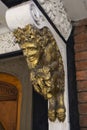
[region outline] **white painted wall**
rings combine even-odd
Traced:
[[[86,18],[87,18],[87,0],[62,0],[65,8],[66,8],[66,10],[72,21],[76,21],[79,20]]]
[[[5,29],[6,25],[7,26],[5,18],[5,15],[7,9],[8,9],[0,0],[0,31],[4,26],[4,31]],[[1,30],[0,33],[1,35]]]

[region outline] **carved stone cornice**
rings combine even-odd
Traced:
[[[67,15],[67,13],[64,8],[63,4],[61,0],[38,0],[38,1],[47,14],[55,25],[60,32],[63,37],[67,40],[70,34],[72,27],[70,20]],[[20,50],[20,48],[17,43],[16,45],[14,39],[12,32],[8,31],[10,32],[7,32],[3,34],[0,35],[0,54],[6,53],[14,51]],[[43,23],[44,21],[45,20],[42,18],[39,18],[39,22],[42,22],[42,19],[43,19]],[[14,25],[16,23],[12,23],[14,27]],[[35,13],[37,13],[36,10]]]
[[[59,31],[65,39],[66,40],[67,40],[71,32],[72,28],[71,22],[70,18],[69,18],[67,13],[63,5],[62,0],[37,0],[47,14],[55,25]]]

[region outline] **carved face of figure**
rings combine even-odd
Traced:
[[[23,50],[25,57],[27,54],[27,61],[30,69],[35,68],[37,65],[39,61],[40,55],[40,49],[37,45],[36,47],[35,41],[33,44],[33,42],[29,43],[31,42],[27,42],[22,45],[21,46],[21,47]]]
[[[16,38],[16,42],[17,42],[19,43],[21,48],[22,48],[24,55],[27,56],[26,58],[29,68],[31,69],[36,67],[39,61],[41,54],[42,50],[41,47],[42,49],[41,44],[42,38],[40,33],[38,29],[34,29],[36,28],[31,25],[27,25],[24,29],[18,28],[18,29],[14,31],[14,35]]]

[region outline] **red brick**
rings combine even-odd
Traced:
[[[76,70],[87,70],[87,60],[85,61],[80,61],[75,63],[76,67]]]
[[[74,26],[82,26],[87,25],[87,18],[85,19],[83,19],[78,21],[74,23]]]
[[[78,27],[75,27],[74,35],[76,35],[83,32],[87,32],[87,30],[86,26],[80,26],[82,27],[76,26]]]
[[[77,84],[77,91],[87,91],[87,81],[78,81]]]
[[[87,128],[80,128],[80,130],[87,130]]]
[[[81,20],[77,22],[76,21],[74,25],[75,27],[74,36],[75,46],[74,44],[75,53],[75,57],[76,73],[77,86],[78,98],[78,105],[80,120],[80,130],[87,130],[87,19],[83,20]]]
[[[87,116],[80,116],[80,126],[83,127],[87,127]]]
[[[86,103],[84,104],[79,104],[78,106],[80,115],[81,114],[87,114],[87,104]]]
[[[83,42],[79,44],[76,44],[74,45],[75,53],[78,52],[83,51],[87,51],[87,42]]]
[[[87,71],[77,71],[76,74],[76,78],[77,82],[79,79],[80,81],[83,80],[87,80]]]
[[[82,102],[80,103],[84,102],[83,103],[86,102],[87,102],[87,92],[81,92],[79,93],[78,94],[78,99],[79,103]]]
[[[87,25],[87,18],[79,21],[78,22],[78,26],[82,26]]]
[[[87,32],[83,32],[79,34],[74,37],[75,43],[77,43],[86,42],[87,40]]]
[[[75,54],[75,61],[77,61],[86,60],[87,58],[87,51],[83,51],[85,52],[79,52]]]

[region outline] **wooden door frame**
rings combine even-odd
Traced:
[[[19,130],[20,128],[20,118],[21,110],[22,96],[22,86],[19,80],[14,76],[10,74],[4,73],[0,73],[0,81],[5,82],[11,84],[17,88],[18,92],[18,101],[17,114],[17,125],[16,130]]]

